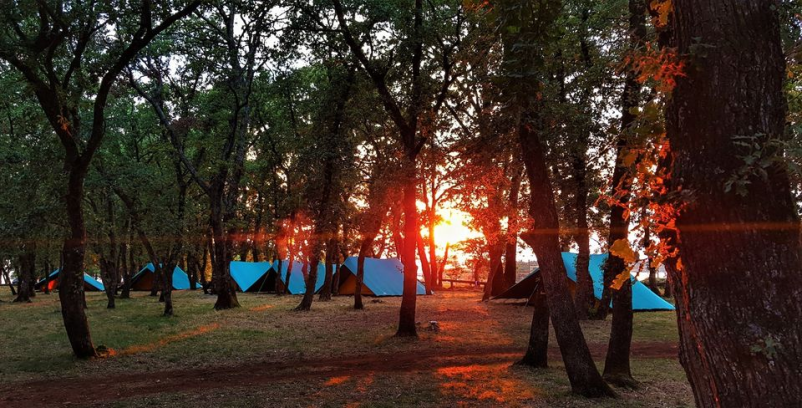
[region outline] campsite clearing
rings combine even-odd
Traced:
[[[329,302],[315,302],[311,312],[293,312],[298,296],[239,294],[242,308],[224,312],[213,312],[214,298],[199,291],[175,292],[176,317],[160,317],[161,304],[143,292],[128,300],[120,300],[116,310],[106,310],[103,293],[86,293],[95,344],[110,349],[108,358],[77,362],[71,355],[68,343],[63,339],[57,295],[38,294],[33,303],[25,305],[0,304],[0,362],[0,406],[42,406],[56,400],[81,405],[145,406],[152,405],[193,406],[201,402],[227,406],[324,405],[339,406],[359,402],[369,406],[402,403],[424,405],[487,405],[500,402],[516,405],[553,406],[594,406],[599,402],[572,397],[554,340],[550,354],[552,369],[532,370],[511,366],[525,348],[532,309],[508,304],[478,302],[478,292],[446,292],[419,298],[420,340],[412,341],[393,338],[400,298],[382,298],[380,303],[366,302],[366,311],[351,310],[352,297],[340,296]],[[601,406],[690,406],[694,400],[677,359],[675,314],[671,312],[636,313],[633,346],[633,372],[643,385],[639,391],[619,391],[624,400],[601,402]],[[583,322],[583,328],[598,365],[602,364],[610,322]],[[437,321],[441,331],[426,330],[430,320]],[[0,299],[10,297],[4,287]],[[81,393],[74,387],[88,387]],[[68,377],[68,383],[56,380]]]

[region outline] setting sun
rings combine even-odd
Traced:
[[[468,225],[469,216],[464,212],[454,209],[449,209],[440,214],[444,219],[435,226],[435,240],[437,247],[444,248],[448,244],[455,244],[481,235],[478,231],[471,229]]]

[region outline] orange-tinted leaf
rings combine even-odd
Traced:
[[[632,249],[627,239],[619,239],[614,242],[613,245],[609,248],[609,252],[613,255],[623,259],[626,263],[631,264],[637,261],[637,255]]]

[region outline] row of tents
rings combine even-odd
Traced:
[[[303,264],[297,261],[293,261],[291,270],[289,261],[282,261],[279,274],[279,262],[247,262],[235,261],[230,264],[231,276],[242,292],[271,292],[276,290],[276,282],[280,279],[290,294],[303,294],[306,289],[306,283],[302,270]],[[365,258],[362,294],[373,296],[400,296],[403,292],[403,264],[397,259],[387,259]],[[340,267],[335,269],[333,279],[338,288],[338,293],[344,295],[353,295],[356,287],[357,257],[348,257]],[[324,283],[325,265],[319,263],[317,274],[318,278],[315,285],[315,292],[319,291]],[[417,295],[425,295],[425,288],[422,283],[417,282]],[[289,274],[289,283],[287,278]]]
[[[241,292],[272,292],[276,290],[277,279],[281,280],[290,294],[303,294],[306,289],[306,281],[302,272],[303,264],[294,260],[290,270],[288,261],[281,262],[281,271],[279,275],[279,262],[249,262],[233,261],[230,265],[231,276]],[[379,296],[401,296],[403,289],[403,266],[398,259],[382,259],[366,258],[362,293],[366,295]],[[356,286],[357,257],[349,257],[339,268],[335,269],[335,282],[338,286],[340,294],[353,294]],[[155,269],[150,262],[132,277],[131,289],[137,291],[148,291],[152,288],[155,277]],[[190,289],[190,281],[188,275],[177,265],[173,271],[172,282],[174,291]],[[43,291],[46,285],[48,290],[56,290],[60,281],[60,269],[57,269],[46,278],[36,283],[35,288]],[[103,284],[84,272],[84,291],[105,291]],[[314,288],[316,292],[320,290],[324,283],[325,266],[321,263],[318,267],[318,278]],[[425,295],[425,289],[422,283],[417,282],[417,295]],[[196,284],[198,290],[201,286]]]
[[[149,263],[132,277],[131,290],[149,291],[152,287],[155,276],[155,269],[152,263]],[[43,278],[35,284],[34,288],[41,291],[46,289],[50,291],[57,289],[60,283],[60,269],[55,269],[47,278]],[[190,289],[190,281],[188,275],[177,265],[173,272],[173,280],[172,282],[174,290],[185,290]],[[84,291],[105,291],[103,283],[95,279],[87,273],[83,273]],[[196,283],[196,288],[201,289],[200,285]]]
[[[287,261],[262,262],[251,262],[233,261],[230,265],[231,276],[241,292],[274,292],[279,278],[290,294],[303,294],[306,289],[306,282],[302,271],[303,263],[293,260],[291,270]],[[372,296],[400,296],[403,292],[403,264],[397,259],[387,259],[365,258],[362,294]],[[633,311],[675,310],[673,306],[657,295],[635,278],[631,277],[632,285]],[[494,299],[531,299],[542,283],[539,267],[527,276]],[[339,268],[335,268],[334,280],[340,295],[353,295],[356,287],[357,257],[349,257]],[[594,294],[597,299],[601,299],[603,288],[603,267],[608,255],[591,255],[589,269],[594,285]],[[132,277],[131,289],[147,291],[151,289],[155,276],[153,264],[148,264]],[[569,286],[573,292],[576,280],[576,253],[563,252],[562,256],[566,269]],[[185,290],[190,288],[189,276],[177,265],[173,272],[173,290]],[[49,290],[57,289],[60,270],[56,270],[47,277],[36,284],[36,289],[42,290],[46,284]],[[103,284],[84,272],[84,290],[89,291],[104,291]],[[319,264],[315,292],[319,291],[324,283],[325,265]],[[421,282],[417,282],[417,295],[425,295],[425,288]],[[201,287],[196,282],[196,289]]]

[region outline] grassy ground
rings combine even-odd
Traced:
[[[32,304],[0,304],[0,385],[66,377],[86,378],[155,373],[165,371],[260,364],[269,368],[272,363],[317,360],[334,360],[373,355],[391,356],[433,353],[445,355],[455,350],[484,349],[490,347],[525,348],[532,309],[513,305],[478,302],[480,294],[473,292],[448,292],[418,299],[418,319],[425,327],[430,320],[439,321],[440,332],[421,330],[420,340],[412,341],[393,338],[400,298],[382,299],[381,303],[368,302],[364,311],[351,310],[352,297],[337,297],[331,302],[314,304],[311,313],[292,312],[300,297],[240,294],[241,309],[219,312],[213,310],[214,297],[187,291],[174,293],[175,317],[161,318],[161,305],[145,293],[135,293],[132,300],[118,300],[116,310],[107,310],[103,293],[87,293],[88,313],[94,344],[112,349],[112,357],[79,362],[72,358],[62,324],[57,295],[38,295]],[[633,359],[634,376],[642,383],[637,391],[621,391],[621,400],[587,401],[573,396],[559,358],[554,358],[551,369],[533,370],[510,366],[513,356],[505,360],[482,360],[472,357],[460,357],[425,370],[415,366],[407,370],[311,375],[293,380],[293,370],[287,370],[287,381],[273,381],[267,386],[222,386],[177,393],[168,388],[162,392],[142,397],[103,402],[98,405],[127,406],[171,405],[180,407],[212,402],[214,406],[335,406],[446,405],[485,406],[502,404],[513,406],[689,406],[693,404],[689,386],[676,359]],[[677,336],[674,313],[636,313],[633,343],[676,342]],[[606,344],[610,321],[583,323],[585,335],[591,345]],[[0,293],[1,300],[11,300],[6,287]]]

